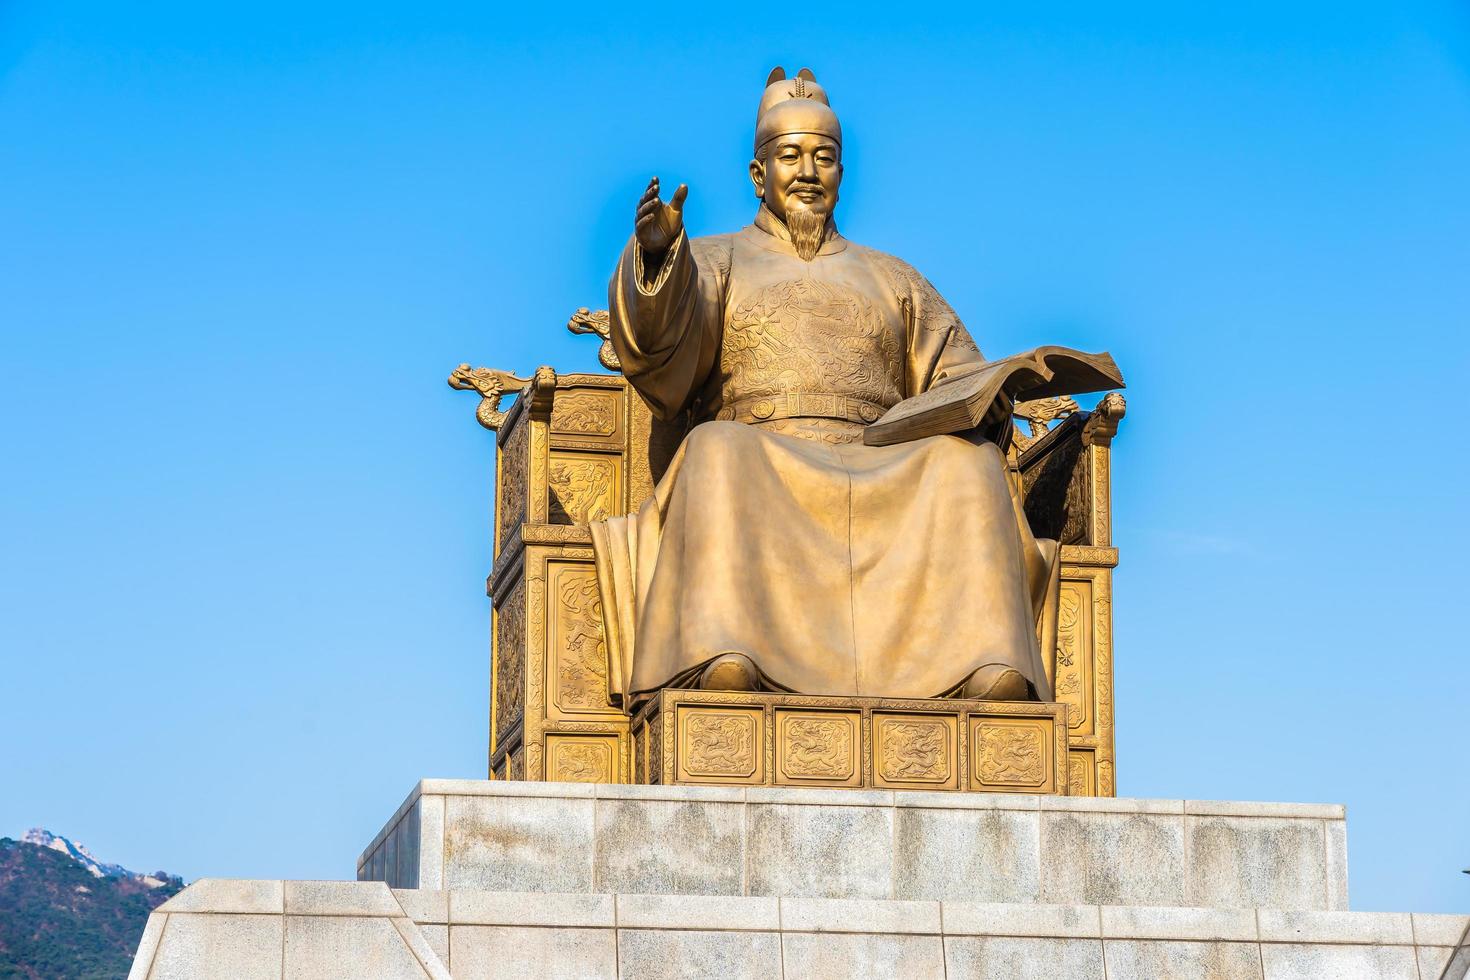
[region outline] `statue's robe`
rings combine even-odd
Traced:
[[[944,435],[881,448],[862,445],[862,428],[897,402],[985,363],[965,328],[936,290],[903,261],[843,239],[831,225],[813,261],[799,258],[782,223],[762,207],[755,224],[734,234],[678,240],[652,269],[635,239],[628,243],[610,286],[611,339],[628,380],[663,420],[689,410],[697,424],[687,436],[649,499],[636,514],[592,524],[614,694],[629,695],[671,685],[691,685],[700,666],[724,652],[744,652],[759,666],[766,685],[812,694],[932,697],[951,692],[980,666],[997,663],[1015,667],[1031,682],[1035,696],[1051,698],[1038,649],[1036,622],[1057,548],[1032,538],[1000,448],[983,439]]]

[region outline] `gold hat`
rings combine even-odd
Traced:
[[[757,157],[764,145],[777,136],[801,133],[811,133],[830,137],[841,147],[841,125],[829,104],[825,90],[816,82],[814,74],[807,68],[800,69],[795,78],[788,80],[784,69],[778,66],[771,71],[759,106],[754,144]]]

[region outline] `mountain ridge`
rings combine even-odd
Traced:
[[[183,879],[163,872],[144,874],[98,860],[83,845],[37,827],[18,840],[0,836],[0,980],[111,980],[126,977],[149,913],[184,887]]]

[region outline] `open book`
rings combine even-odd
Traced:
[[[873,446],[891,445],[936,435],[955,433],[975,428],[992,416],[997,398],[1002,394],[1015,398],[1033,399],[1123,388],[1122,374],[1108,353],[1090,354],[1059,346],[1044,346],[1022,354],[983,364],[975,371],[937,385],[927,391],[899,402],[864,430],[863,442]]]

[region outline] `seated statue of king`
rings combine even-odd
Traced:
[[[752,224],[732,234],[688,238],[681,215],[688,188],[682,185],[664,202],[655,176],[638,205],[634,230],[609,286],[610,338],[627,379],[661,420],[687,415],[695,423],[640,511],[591,526],[610,657],[610,688],[625,701],[667,687],[914,698],[953,696],[1003,700],[1051,700],[1036,627],[1057,553],[1056,543],[1033,538],[994,428],[880,446],[864,445],[863,430],[901,400],[979,369],[987,363],[960,319],[932,285],[903,260],[843,238],[833,218],[843,174],[841,127],[823,89],[805,68],[793,80],[774,70],[760,102],[749,174],[760,204]]]

